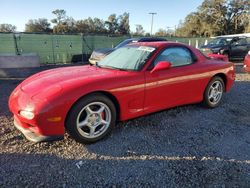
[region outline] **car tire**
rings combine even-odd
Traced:
[[[114,104],[109,98],[104,95],[100,94],[92,94],[87,96],[80,99],[72,108],[68,114],[65,124],[66,130],[71,137],[77,141],[81,143],[93,143],[105,137],[111,131],[114,126],[116,122],[116,109]]]
[[[213,77],[208,84],[205,90],[203,100],[203,105],[209,108],[214,108],[218,106],[221,102],[224,90],[225,90],[225,86],[224,82],[221,77],[215,76],[217,77]]]

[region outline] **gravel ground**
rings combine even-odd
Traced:
[[[230,92],[225,95],[221,106],[215,109],[206,109],[199,105],[189,105],[164,111],[118,124],[109,137],[97,143],[90,145],[84,145],[77,143],[67,136],[61,141],[35,144],[28,141],[13,127],[13,120],[7,106],[8,96],[20,80],[0,80],[0,183],[0,187],[120,187],[250,187],[250,102],[249,98],[250,88],[250,75],[238,72],[235,84]]]

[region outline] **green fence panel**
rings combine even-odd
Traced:
[[[103,48],[110,48],[114,47],[119,43],[130,37],[128,36],[116,36],[116,37],[100,35],[84,35],[80,34],[70,35],[41,34],[30,34],[24,33],[8,34],[0,33],[0,54],[21,54],[34,53],[38,54],[40,58],[40,62],[43,64],[66,63],[72,62],[73,57],[77,57],[77,61],[81,61],[83,57],[86,61],[87,59],[94,49]],[[165,37],[167,40],[185,43],[194,47],[198,47],[206,43],[212,39],[202,38],[185,38],[169,37]]]
[[[16,54],[16,50],[14,37],[12,33],[10,34],[0,33],[0,54]]]
[[[52,35],[40,34],[20,34],[20,36],[18,37],[16,37],[17,42],[18,50],[20,54],[34,53],[38,54],[40,58],[40,62],[45,64],[54,63],[54,59],[52,41]]]
[[[74,55],[77,55],[82,54],[82,48],[81,35],[53,35],[53,47],[54,53],[55,63],[68,63],[72,62],[72,59]]]

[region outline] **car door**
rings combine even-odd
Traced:
[[[246,38],[239,38],[239,39],[232,42],[231,45],[231,50],[230,57],[233,58],[244,58],[248,51],[247,41]]]
[[[169,47],[163,50],[156,58],[153,63],[153,66],[162,61],[167,61],[171,63],[171,68],[152,73],[150,70],[145,72],[145,78],[146,82],[145,89],[145,94],[144,111],[150,113],[158,110],[180,105],[201,101],[203,96],[204,88],[204,81],[201,74],[199,76],[197,61],[196,57],[192,54],[191,50],[185,47],[181,46],[175,46],[173,47]]]

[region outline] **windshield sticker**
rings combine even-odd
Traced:
[[[155,49],[156,48],[144,46],[140,46],[137,50],[140,50],[149,52],[153,52]]]

